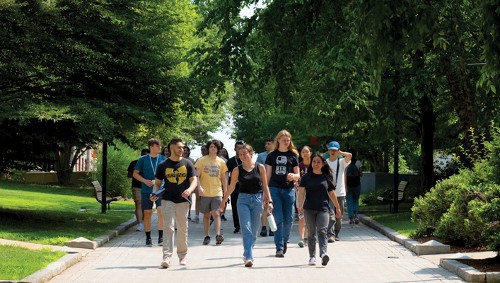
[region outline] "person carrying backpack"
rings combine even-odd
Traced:
[[[359,200],[361,189],[362,166],[361,162],[356,158],[357,152],[353,149],[348,151],[352,153],[353,157],[349,165],[346,170],[346,183],[347,187],[346,198],[349,221],[349,224],[359,224],[358,209],[359,211]]]

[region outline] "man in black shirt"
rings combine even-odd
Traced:
[[[234,233],[239,233],[240,229],[239,217],[238,216],[237,203],[239,192],[239,184],[237,183],[234,190],[231,194],[231,204],[233,219],[233,223],[235,228]],[[230,183],[231,179],[231,172],[232,172],[234,168],[238,167],[241,163],[241,161],[238,157],[238,151],[243,147],[244,143],[245,142],[239,141],[238,140],[235,144],[235,156],[231,157],[227,162],[226,164],[228,169],[229,178],[228,179],[228,183]]]

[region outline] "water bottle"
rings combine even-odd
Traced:
[[[270,230],[273,232],[275,232],[277,230],[277,226],[273,215],[271,214],[269,210],[268,211],[268,216],[267,218]]]

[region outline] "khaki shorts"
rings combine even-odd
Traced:
[[[140,188],[134,187],[132,188],[132,192],[133,200],[136,201],[141,201],[141,191],[142,189]]]
[[[201,213],[207,213],[212,211],[216,211],[219,209],[222,199],[222,197],[206,197],[202,196],[201,199],[200,205],[200,209]]]

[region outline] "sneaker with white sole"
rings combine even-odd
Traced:
[[[310,257],[309,262],[308,264],[311,265],[316,265],[316,258],[314,257]]]
[[[298,246],[301,248],[303,248],[305,245],[303,241],[302,240],[298,242]]]
[[[183,266],[187,265],[187,261],[186,258],[183,258],[179,259],[179,263],[182,267]]]
[[[171,259],[167,258],[162,261],[161,266],[163,268],[168,268],[170,265],[170,260]]]
[[[139,223],[136,228],[136,231],[141,232],[145,231],[144,230],[144,225],[143,223]]]
[[[216,238],[216,245],[218,245],[222,244],[223,240],[224,242],[224,237],[221,235],[217,235]]]
[[[252,267],[253,265],[253,260],[249,259],[245,261],[245,267]]]

